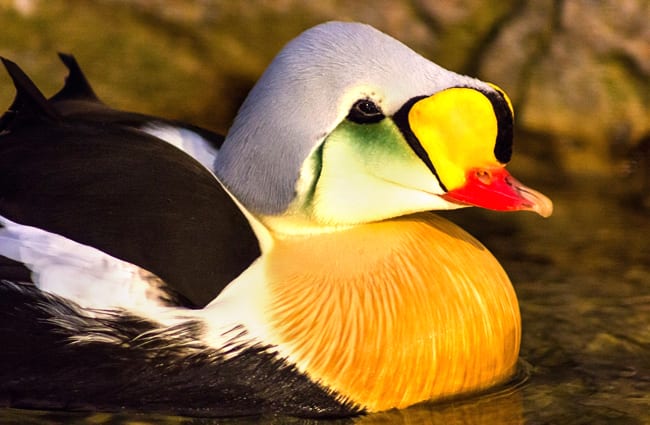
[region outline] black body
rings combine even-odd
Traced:
[[[337,395],[314,383],[266,346],[250,346],[233,357],[227,354],[237,346],[225,347],[220,350],[202,345],[198,340],[202,328],[200,323],[192,322],[173,328],[157,328],[155,324],[132,315],[116,312],[109,318],[96,319],[85,317],[72,305],[60,298],[42,293],[33,287],[0,282],[0,320],[13,326],[0,326],[0,339],[13,342],[0,350],[0,405],[22,408],[113,411],[120,410],[142,411],[192,416],[233,416],[275,413],[311,417],[341,417],[361,413],[360,409],[351,404],[337,401]],[[72,344],[69,338],[76,335],[104,337],[112,342],[79,342]],[[149,331],[147,338],[136,338]]]

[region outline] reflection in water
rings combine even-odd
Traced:
[[[117,414],[100,414],[36,412],[13,410],[0,411],[0,423],[5,424],[10,423],[32,425],[54,424],[87,425],[105,425],[122,424],[143,425],[147,424],[192,425],[285,424],[308,425],[444,425],[461,424],[465,425],[486,424],[510,424],[515,425],[524,423],[523,410],[523,399],[521,387],[515,386],[495,392],[455,402],[430,404],[426,403],[403,410],[394,410],[347,419],[337,420],[315,420],[281,417],[265,417],[218,419],[185,418],[155,415]]]
[[[8,409],[0,410],[0,424],[191,424],[195,425],[264,423],[271,424],[489,424],[554,423],[569,424],[620,423],[650,423],[650,270],[650,219],[647,211],[625,206],[611,181],[602,186],[590,181],[589,184],[559,191],[547,190],[555,202],[555,216],[545,220],[532,215],[520,213],[507,215],[477,210],[457,211],[445,214],[486,244],[500,260],[510,275],[519,297],[523,321],[522,358],[531,365],[527,382],[521,377],[503,390],[444,404],[423,404],[399,411],[390,411],[346,420],[328,421],[312,421],[282,417],[244,418],[221,420],[184,418],[126,414],[101,414],[28,412]]]
[[[524,423],[523,400],[522,388],[528,376],[528,366],[521,362],[518,374],[507,385],[484,394],[461,400],[445,403],[425,403],[406,409],[383,412],[361,417],[354,421],[354,425],[382,425],[386,424],[413,425],[440,425],[461,424],[465,425],[490,424],[508,424],[515,425]]]

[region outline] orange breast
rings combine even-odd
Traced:
[[[373,411],[405,407],[418,402],[483,389],[506,379],[514,370],[520,343],[520,318],[516,295],[505,272],[488,250],[460,228],[434,214],[421,214],[360,226],[335,233],[278,241],[267,257],[267,272],[271,302],[268,313],[277,342],[287,348],[290,360],[313,379],[337,391],[344,397]]]

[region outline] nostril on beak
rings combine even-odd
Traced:
[[[482,184],[486,185],[490,185],[492,181],[492,177],[491,173],[487,170],[481,169],[483,170],[477,170],[475,173],[477,180],[479,180]]]

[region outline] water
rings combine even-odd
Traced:
[[[494,252],[511,275],[520,300],[524,328],[521,356],[532,365],[531,377],[521,390],[525,423],[593,424],[598,423],[650,423],[650,214],[633,206],[619,188],[624,187],[624,182],[614,181],[599,183],[594,181],[562,191],[551,192],[557,209],[552,219],[541,221],[535,217],[516,215],[514,228],[508,228],[510,222],[488,217],[498,231],[481,224],[474,231]]]
[[[283,417],[248,418],[217,420],[126,414],[98,414],[51,412],[32,412],[8,409],[0,410],[0,424],[145,424],[149,423],[188,424],[242,424],[259,423],[282,424],[445,424],[650,424],[650,212],[634,206],[622,189],[626,183],[613,179],[603,183],[593,181],[545,190],[555,202],[555,214],[549,219],[543,219],[528,213],[504,214],[477,210],[458,211],[445,214],[483,241],[500,260],[510,275],[519,296],[523,322],[522,363],[519,376],[508,385],[485,394],[447,403],[429,403],[398,411],[392,411],[348,420],[328,421],[309,421]]]

